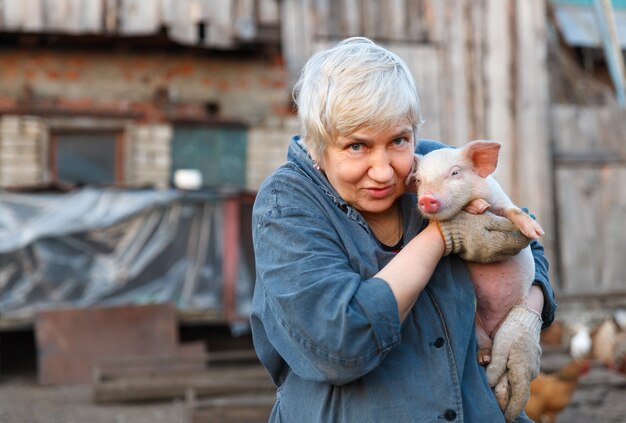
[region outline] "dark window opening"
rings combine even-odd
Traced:
[[[99,184],[121,183],[123,178],[122,169],[122,138],[118,133],[100,132],[72,132],[70,133],[57,133],[52,135],[51,150],[51,168],[54,179],[69,182],[80,184],[94,183]]]

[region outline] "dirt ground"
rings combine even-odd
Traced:
[[[210,423],[266,423],[272,406],[265,401],[262,407],[240,407],[236,408],[210,407],[193,408],[183,398],[154,402],[98,404],[92,400],[91,385],[40,386],[34,378],[20,377],[0,382],[0,422],[5,423]]]
[[[18,377],[0,382],[0,422],[7,423],[157,423],[185,423],[185,408],[182,400],[155,403],[100,405],[93,402],[91,398],[91,387],[87,385],[47,386],[39,386],[34,377]]]
[[[588,372],[580,377],[575,391],[567,407],[558,415],[555,423],[626,423],[626,375],[609,369],[598,363],[591,362]],[[565,352],[544,347],[541,361],[542,371],[549,373],[553,373],[573,359]]]
[[[91,398],[91,387],[87,385],[55,386],[39,386],[34,378],[20,377],[0,382],[0,422],[7,423],[170,423],[191,423],[190,415],[183,399],[150,403],[128,404],[95,404]],[[600,367],[593,367],[589,373],[582,378],[569,406],[559,416],[556,423],[622,423],[626,421],[626,376],[620,375]],[[267,421],[267,409],[257,410],[239,411],[238,422],[259,423]],[[222,422],[226,420],[217,411],[212,414],[205,412],[202,419],[195,418],[193,422]],[[236,419],[226,419],[232,422]]]
[[[42,386],[37,383],[36,369],[31,362],[24,365],[18,371],[0,378],[0,423],[183,423],[191,423],[189,409],[182,398],[150,403],[110,404],[97,404],[92,399],[91,385],[76,385]],[[558,417],[557,423],[626,423],[626,375],[609,370],[600,365],[593,365],[588,373],[582,377],[569,405]],[[192,423],[213,422],[261,423],[267,421],[267,410],[255,414],[242,414],[240,409],[240,416],[237,420],[211,417],[202,420],[194,419]],[[542,367],[547,371],[558,368],[570,358],[566,355],[544,352]]]
[[[7,423],[180,423],[190,422],[184,401],[180,399],[160,402],[133,404],[112,404],[102,405],[94,403],[91,399],[91,387],[87,385],[57,386],[50,387],[39,386],[34,377],[19,377],[0,382],[0,422]],[[626,423],[626,376],[610,371],[595,365],[586,376],[582,378],[569,406],[558,416],[557,423]],[[259,423],[266,421],[265,417],[245,419],[249,423]],[[204,421],[218,421],[210,418]]]
[[[592,368],[588,374],[582,377],[569,405],[557,418],[557,423],[626,423],[626,375],[610,371],[605,368],[599,366]]]
[[[86,384],[41,386],[37,379],[37,355],[33,333],[30,329],[0,333],[0,423],[201,423],[197,418],[192,420],[191,409],[182,398],[161,401],[130,403],[96,403],[93,399],[92,385]],[[193,326],[181,328],[180,340],[189,342],[202,341],[213,351],[222,349],[231,350],[252,348],[252,341],[250,335],[232,336],[228,328],[222,327]],[[262,423],[267,421],[266,412],[258,413],[260,418],[250,413],[238,419],[236,423]],[[233,420],[222,418],[209,418],[200,421],[224,422]]]

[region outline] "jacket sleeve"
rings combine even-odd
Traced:
[[[338,384],[344,384],[356,379],[376,368],[388,352],[400,342],[400,325],[395,298],[386,282],[377,278],[363,278],[351,269],[349,255],[345,251],[331,222],[312,201],[293,201],[293,192],[289,193],[289,205],[283,203],[281,191],[287,190],[282,183],[259,190],[253,214],[253,236],[257,273],[255,296],[252,313],[262,324],[262,330],[272,346],[296,374],[305,379]],[[291,191],[299,189],[292,185]]]
[[[437,141],[425,139],[419,139],[416,145],[416,154],[424,155],[432,151],[442,148],[454,148],[450,146]]]
[[[554,292],[549,280],[549,264],[544,254],[544,248],[538,241],[534,240],[530,244],[535,263],[535,279],[533,282],[534,285],[538,285],[542,290],[544,295],[544,304],[542,312],[542,329],[550,326],[554,320],[557,306]]]

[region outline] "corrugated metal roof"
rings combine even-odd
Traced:
[[[594,8],[594,0],[551,0],[559,29],[568,44],[579,47],[602,48],[602,42],[601,33]],[[622,49],[626,49],[626,0],[612,0],[618,41]]]
[[[594,0],[550,0],[551,3],[557,5],[566,5],[587,6],[593,6]],[[626,0],[611,0],[611,3],[614,9],[622,8],[626,8]]]

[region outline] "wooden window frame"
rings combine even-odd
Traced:
[[[124,183],[125,174],[124,170],[125,152],[125,139],[123,130],[119,129],[104,129],[82,128],[73,128],[69,129],[51,129],[49,137],[49,143],[48,166],[52,180],[59,181],[57,163],[57,156],[59,140],[60,136],[71,134],[110,134],[115,138],[114,145],[114,158],[115,162],[114,169],[114,180],[105,182],[121,185]]]

